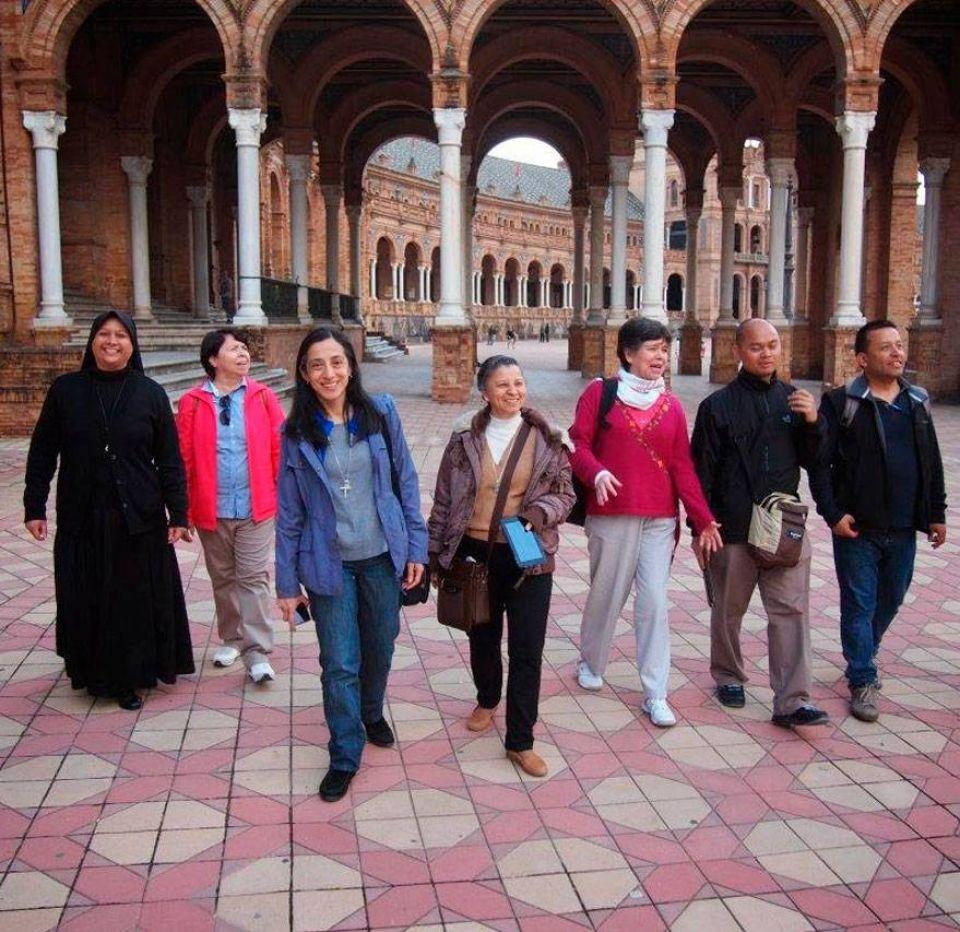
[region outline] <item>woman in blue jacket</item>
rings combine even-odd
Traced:
[[[384,696],[399,624],[400,589],[419,585],[427,558],[427,531],[420,509],[418,480],[393,399],[387,395],[371,396],[364,391],[353,346],[339,331],[322,327],[311,332],[302,342],[297,355],[295,396],[282,441],[276,534],[276,582],[279,605],[286,621],[291,622],[299,605],[309,599],[319,642],[324,711],[330,734],[330,767],[319,787],[320,798],[332,802],[344,796],[359,765],[365,741],[389,747],[395,738],[383,715]]]

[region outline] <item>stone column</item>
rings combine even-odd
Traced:
[[[462,283],[464,308],[468,309],[477,303],[474,297],[472,279],[473,231],[477,187],[465,183],[469,176],[471,161],[471,157],[467,155],[461,155],[460,161],[461,171],[461,184],[463,236],[463,276]]]
[[[266,126],[266,115],[258,108],[228,108],[229,124],[235,130],[237,143],[238,203],[238,255],[239,301],[233,323],[245,326],[266,326],[268,322],[262,308],[261,293],[260,200],[260,171],[259,156],[260,138]]]
[[[518,306],[522,308],[527,307],[527,276],[520,275],[518,281]]]
[[[67,327],[73,323],[64,310],[57,154],[59,136],[65,131],[66,116],[52,111],[23,111],[23,125],[31,133],[35,160],[37,215],[41,296],[39,313],[31,325],[37,329]]]
[[[876,112],[848,111],[836,119],[836,127],[843,144],[843,176],[839,281],[836,310],[824,332],[824,385],[838,386],[855,373],[855,362],[851,350],[854,333],[864,322],[860,304],[862,273],[865,162],[867,139],[875,124]]]
[[[194,316],[200,318],[208,318],[210,308],[210,282],[209,267],[208,216],[209,187],[205,184],[186,187],[186,192],[190,205],[191,230],[192,234],[192,269],[193,273],[192,294],[192,303]]]
[[[311,154],[285,154],[285,161],[289,184],[290,223],[292,274],[297,286],[297,312],[301,321],[310,321],[308,294],[308,201],[307,186],[310,170]],[[356,273],[359,280],[359,267]]]
[[[779,329],[786,321],[784,310],[785,261],[786,257],[786,228],[788,209],[789,191],[794,173],[794,160],[790,158],[771,158],[766,161],[766,172],[771,182],[771,195],[769,249],[769,264],[768,268],[766,318]]]
[[[703,332],[698,315],[698,298],[697,294],[699,249],[699,224],[702,211],[704,193],[702,188],[696,189],[688,188],[685,195],[685,213],[687,237],[686,250],[685,318],[681,330],[679,365],[680,374],[700,375],[702,371],[701,345]]]
[[[473,364],[476,356],[475,331],[464,310],[464,262],[465,256],[463,206],[461,188],[461,140],[466,116],[464,108],[435,108],[433,113],[438,132],[440,154],[441,302],[434,320],[433,335],[433,357],[432,398],[437,401],[462,403],[469,397],[473,374]]]
[[[349,253],[350,257],[350,291],[357,298],[358,315],[362,318],[360,311],[361,301],[361,288],[360,277],[362,261],[362,245],[361,234],[362,204],[349,204],[345,207],[348,220]]]
[[[642,110],[640,122],[643,134],[645,157],[644,237],[644,293],[642,314],[647,317],[665,322],[667,318],[663,296],[664,270],[664,241],[663,232],[665,220],[666,193],[665,189],[667,137],[674,120],[674,110]]]
[[[339,294],[340,290],[339,275],[340,246],[339,239],[340,227],[339,223],[342,189],[340,184],[326,184],[321,186],[325,209],[325,242],[326,286],[333,296],[331,302],[332,323],[341,327],[342,321],[339,305]],[[400,280],[402,286],[402,272]]]
[[[793,378],[808,377],[810,369],[810,338],[808,312],[810,237],[810,229],[814,212],[814,207],[798,207],[797,212],[797,225],[795,254],[796,260],[792,327],[793,331],[792,363],[791,368]]]
[[[603,294],[603,269],[605,218],[604,214],[608,188],[604,186],[591,186],[589,190],[590,210],[590,304],[587,320],[587,325],[595,325],[604,323]]]
[[[371,299],[377,299],[377,259],[371,259],[369,269],[369,289]]]
[[[711,347],[710,382],[726,384],[736,375],[737,367],[732,351],[737,323],[733,315],[733,296],[735,221],[737,204],[742,192],[742,185],[721,185],[718,190],[721,209],[720,313],[711,333]],[[741,313],[748,295],[741,294]]]
[[[139,322],[153,321],[150,278],[147,193],[146,189],[147,179],[152,169],[153,159],[143,156],[124,156],[120,158],[122,168],[128,180],[130,248],[133,306],[134,318]]]
[[[611,262],[611,305],[607,322],[618,326],[626,319],[626,250],[627,228],[627,204],[628,184],[633,162],[633,155],[612,155],[610,159],[610,174],[612,193]]]

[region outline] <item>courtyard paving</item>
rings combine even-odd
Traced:
[[[923,546],[912,591],[884,645],[882,719],[870,726],[849,718],[841,676],[837,599],[828,532],[815,518],[812,605],[815,700],[831,713],[831,726],[796,735],[771,726],[764,621],[757,603],[745,619],[744,646],[751,677],[745,710],[723,710],[712,697],[708,665],[708,613],[701,580],[686,541],[677,553],[670,589],[673,656],[670,697],[680,720],[673,730],[655,730],[642,713],[628,608],[620,623],[607,685],[599,694],[582,693],[574,683],[579,617],[588,586],[585,539],[578,528],[565,526],[547,638],[537,747],[551,765],[548,779],[532,781],[502,755],[502,706],[492,736],[475,737],[461,724],[473,705],[465,638],[437,625],[432,604],[406,610],[387,698],[398,747],[369,749],[348,798],[329,806],[315,796],[327,759],[314,633],[280,627],[273,662],[280,676],[267,689],[248,686],[239,670],[214,669],[211,588],[196,544],[178,548],[199,673],[150,694],[138,715],[72,691],[54,652],[51,548],[26,539],[20,502],[26,443],[9,440],[0,445],[0,928],[21,931],[48,929],[351,929],[370,928],[686,930],[955,929],[960,918],[960,599],[956,537],[935,554]],[[420,472],[425,511],[440,455],[459,408],[429,401],[429,349],[419,346],[400,363],[365,368],[367,387],[395,394]],[[523,344],[516,351],[528,368],[531,401],[565,425],[584,382],[564,370],[565,343]],[[936,407],[950,490],[960,481],[960,408]],[[689,418],[709,387],[701,378],[676,378]]]

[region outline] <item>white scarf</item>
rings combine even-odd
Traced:
[[[618,399],[625,404],[643,410],[650,408],[665,391],[665,382],[662,376],[655,380],[645,380],[622,368],[619,370],[617,395]]]

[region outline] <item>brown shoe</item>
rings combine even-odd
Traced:
[[[478,705],[474,709],[466,721],[466,728],[472,732],[482,732],[488,729],[492,724],[495,708],[491,709],[487,709]]]
[[[878,702],[879,696],[876,684],[873,683],[851,689],[851,697],[850,710],[853,716],[862,721],[870,723],[878,721],[880,712]]]
[[[527,774],[533,777],[541,778],[546,776],[548,772],[548,768],[545,762],[536,752],[532,750],[516,751],[507,750],[506,754],[507,758],[517,765]]]

